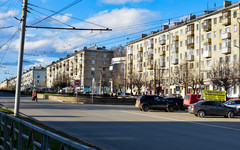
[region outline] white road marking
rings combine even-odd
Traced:
[[[125,111],[121,111],[123,112],[131,114],[146,116],[156,118],[168,120],[182,122],[190,123],[199,125],[211,127],[218,128],[227,129],[229,130],[240,131],[240,129],[228,127],[216,125],[207,124],[203,123],[196,122],[183,120],[171,118],[169,118],[157,116],[147,114],[133,113],[135,112]]]

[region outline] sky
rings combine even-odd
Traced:
[[[107,49],[121,45],[125,46],[127,42],[140,38],[140,34],[148,34],[152,31],[161,30],[161,25],[167,23],[170,18],[172,22],[184,18],[190,14],[200,15],[207,9],[211,10],[215,8],[219,8],[223,6],[223,0],[203,0],[199,1],[179,0],[28,0],[27,26],[54,27],[70,28],[101,29],[112,29],[112,31],[93,31],[89,30],[85,31],[69,30],[38,29],[26,28],[23,70],[24,72],[31,68],[41,66],[45,67],[60,58],[64,58],[68,54],[73,54],[75,50],[81,50],[84,46],[91,47],[95,45],[100,46],[106,46]],[[19,48],[20,44],[19,40],[20,34],[20,22],[22,10],[22,0],[0,0],[0,82],[12,77],[16,77]],[[233,4],[238,1],[232,0]],[[59,12],[54,14],[54,12]]]

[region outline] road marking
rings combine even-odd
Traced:
[[[171,118],[169,118],[157,116],[147,114],[143,114],[127,111],[121,111],[123,112],[131,114],[146,116],[156,118],[168,120],[182,122],[190,123],[199,125],[211,127],[218,128],[227,129],[229,130],[240,131],[240,129],[228,127],[216,125],[207,124],[203,123],[196,122],[183,120]]]

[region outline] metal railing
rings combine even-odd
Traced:
[[[56,149],[63,150],[73,149],[82,150],[93,150],[94,148],[89,147],[70,140],[44,129],[22,120],[8,114],[1,112],[0,113],[0,149],[3,150],[26,150],[30,149],[37,150],[37,149],[46,150]]]

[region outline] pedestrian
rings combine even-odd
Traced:
[[[35,90],[33,90],[32,97],[32,101],[36,101],[37,103],[37,91]]]

